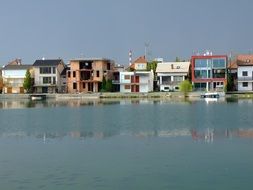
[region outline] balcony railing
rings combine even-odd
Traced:
[[[177,85],[181,83],[183,81],[162,81],[161,85]]]
[[[238,81],[240,82],[241,81],[253,81],[253,76],[245,76],[243,77],[238,77]]]

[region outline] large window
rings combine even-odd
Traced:
[[[213,68],[225,68],[226,67],[226,63],[225,59],[213,59]]]
[[[40,67],[40,74],[51,74],[51,67]]]
[[[196,59],[195,62],[195,68],[206,68],[211,66],[211,60],[209,59]]]
[[[43,77],[43,84],[51,84],[51,77]]]
[[[174,81],[178,81],[177,82],[183,81],[183,76],[174,76]]]
[[[53,74],[57,73],[56,72],[56,68],[54,66],[53,68]]]
[[[77,89],[77,83],[73,83],[73,89]]]
[[[195,70],[194,73],[195,78],[198,79],[202,79],[211,78],[211,73],[209,69],[207,73],[207,70]]]

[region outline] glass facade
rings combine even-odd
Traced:
[[[215,58],[209,59],[211,58],[205,59],[201,58],[203,59],[195,59],[195,62],[194,75],[196,79],[200,79],[219,78],[225,78],[226,72],[226,58]]]

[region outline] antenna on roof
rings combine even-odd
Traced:
[[[129,54],[129,66],[131,66],[132,62],[132,51],[130,49]]]

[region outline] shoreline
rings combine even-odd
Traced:
[[[45,94],[47,99],[65,100],[80,99],[92,100],[97,99],[177,99],[192,98],[201,99],[200,96],[203,92],[191,92],[185,97],[183,93],[181,92],[161,92],[139,93],[121,93],[117,92],[113,93],[109,92],[111,93],[90,93],[68,94]],[[0,94],[0,100],[29,100],[31,95],[35,95],[33,94]],[[224,98],[245,99],[253,99],[253,93],[248,92],[246,93],[231,92],[224,94]]]

